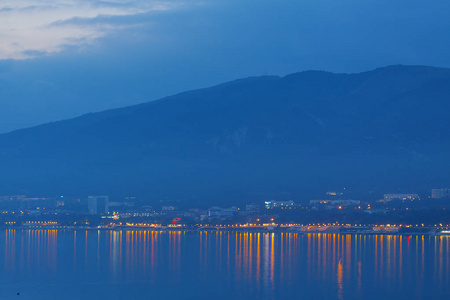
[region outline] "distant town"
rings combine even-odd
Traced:
[[[287,230],[299,232],[322,232],[410,234],[427,234],[450,235],[450,188],[440,188],[431,190],[429,195],[423,199],[417,194],[412,193],[396,194],[385,194],[382,199],[371,201],[363,201],[351,199],[341,199],[344,194],[332,191],[324,193],[324,198],[298,202],[291,200],[283,201],[275,200],[249,203],[240,207],[235,206],[227,207],[212,206],[208,208],[185,207],[181,208],[167,201],[163,202],[157,207],[147,205],[145,200],[132,196],[112,200],[108,195],[98,195],[81,198],[60,196],[47,198],[29,197],[22,195],[0,196],[0,226],[5,228],[54,229],[75,229],[79,228],[105,230],[132,229],[136,228],[158,230],[200,230],[204,229],[227,230]]]

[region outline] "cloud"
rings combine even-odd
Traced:
[[[142,1],[138,0],[125,0],[105,1],[83,0],[3,0],[0,9],[0,37],[2,41],[0,45],[0,59],[22,59],[60,52],[68,47],[88,44],[100,38],[117,29],[121,29],[125,26],[135,25],[128,19],[128,24],[121,24],[115,17],[133,16],[158,11],[171,11],[187,4],[183,1],[153,0]],[[135,20],[139,23],[139,17]]]

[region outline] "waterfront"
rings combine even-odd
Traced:
[[[362,235],[356,234],[320,233],[301,234],[282,232],[277,233],[236,231],[159,231],[137,230],[108,231],[78,230],[18,230],[9,229],[0,231],[0,252],[4,258],[0,262],[0,299],[16,298],[25,299],[140,299],[147,298],[166,299],[170,298],[185,299],[286,299],[295,297],[305,299],[443,299],[450,296],[450,238],[440,236]]]

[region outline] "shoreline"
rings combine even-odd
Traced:
[[[397,231],[370,230],[353,228],[347,228],[343,227],[338,229],[328,230],[302,230],[290,227],[277,227],[272,229],[262,228],[227,228],[205,227],[201,228],[163,227],[147,227],[125,226],[109,228],[105,227],[84,227],[62,226],[35,226],[31,227],[27,226],[14,227],[3,227],[4,230],[66,230],[75,231],[80,230],[87,231],[146,231],[169,232],[234,232],[257,233],[287,233],[304,235],[313,234],[330,234],[353,235],[386,235],[409,236],[425,235],[430,236],[437,236],[450,237],[450,229],[446,228],[441,228],[437,229],[431,228],[423,228],[424,231],[401,231],[401,229]]]

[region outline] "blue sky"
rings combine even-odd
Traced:
[[[174,0],[170,1],[134,0],[1,0],[0,8],[0,133],[48,122],[77,116],[81,114],[145,102],[186,90],[204,87],[239,78],[266,74],[281,75],[312,69],[339,72],[358,72],[392,64],[413,64],[450,67],[450,41],[447,36],[450,31],[450,1],[384,0],[277,0]]]

